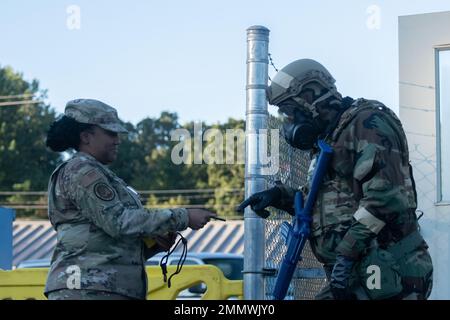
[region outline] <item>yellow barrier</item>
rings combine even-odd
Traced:
[[[230,297],[237,297],[242,300],[243,292],[243,281],[239,280],[227,280],[220,269],[212,265],[187,265],[183,267],[182,272],[173,277],[171,281],[171,288],[167,288],[167,284],[163,280],[161,270],[159,266],[154,266],[146,267],[149,285],[147,299],[152,300],[171,300],[176,299],[179,293],[183,290],[198,284],[203,283],[207,286],[206,292],[202,295],[201,299],[206,300],[224,300]],[[48,268],[30,268],[28,269],[18,269],[11,271],[0,271],[0,300],[8,299],[19,300],[43,300],[47,298],[43,295]],[[169,276],[176,270],[176,266],[167,266],[168,272]]]

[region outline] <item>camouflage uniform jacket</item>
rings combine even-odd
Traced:
[[[313,212],[310,244],[317,259],[326,265],[333,265],[338,253],[356,260],[360,259],[375,240],[380,247],[388,247],[419,228],[415,212],[417,206],[415,188],[409,163],[409,156],[406,137],[400,121],[394,113],[378,101],[357,99],[342,115],[336,128],[326,140],[333,147],[333,156],[326,175],[319,191]],[[424,240],[415,253],[407,257],[412,264],[424,267],[419,272],[431,273],[432,267],[426,244]],[[294,190],[283,185],[283,202],[292,201]],[[313,159],[309,172],[309,176],[314,168],[315,159]]]
[[[143,207],[138,195],[110,170],[88,154],[78,152],[73,158],[59,166],[52,175],[49,182],[49,218],[57,233],[57,243],[54,251],[45,289],[45,293],[61,289],[67,289],[69,281],[74,289],[97,290],[115,293],[138,299],[145,299],[147,291],[147,278],[144,265],[147,258],[156,252],[149,252],[142,241],[143,237],[152,237],[172,231],[183,230],[188,227],[188,215],[186,209],[147,210]],[[76,272],[80,276],[78,284],[73,277]]]

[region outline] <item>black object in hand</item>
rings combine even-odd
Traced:
[[[338,255],[331,275],[330,284],[330,288],[336,300],[350,300],[355,299],[355,296],[350,292],[349,287],[349,281],[352,270],[354,263],[354,261],[347,257],[342,255]]]
[[[262,218],[266,218],[270,216],[270,212],[264,209],[269,206],[278,207],[280,203],[281,197],[281,191],[278,187],[274,187],[267,190],[260,192],[254,194],[242,202],[236,209],[236,211],[242,213],[246,207],[250,205],[251,209]]]

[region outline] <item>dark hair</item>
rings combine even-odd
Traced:
[[[78,151],[80,142],[80,133],[86,130],[88,130],[94,127],[94,125],[82,123],[78,122],[72,118],[66,116],[62,116],[61,118],[53,122],[50,127],[47,133],[46,146],[49,147],[52,151],[59,152],[65,151],[70,148],[72,148]]]

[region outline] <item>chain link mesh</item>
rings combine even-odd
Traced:
[[[437,189],[436,188],[437,183],[436,180],[436,154],[429,154],[421,148],[419,144],[410,145],[410,158],[413,168],[413,172],[419,201],[418,205],[418,209],[428,212],[432,212],[435,206]]]
[[[299,300],[311,300],[318,293],[325,283],[325,278],[319,274],[323,274],[322,266],[315,258],[310,248],[308,240],[302,253],[302,260],[298,264],[296,272],[297,276],[295,274],[287,293],[286,299]],[[279,137],[279,164],[280,168],[277,174],[272,176],[267,176],[267,182],[269,187],[275,185],[275,181],[280,180],[285,184],[293,188],[297,188],[306,183],[306,177],[310,161],[308,153],[293,148],[288,145],[283,137]],[[265,228],[266,242],[265,247],[266,257],[265,255],[266,268],[274,268],[278,270],[287,248],[280,234],[280,226],[285,221],[291,221],[291,216],[280,210],[273,210],[270,218],[266,220]],[[273,291],[275,283],[276,277],[266,277],[265,285],[266,297],[269,299]],[[282,126],[280,120],[274,116],[270,116],[268,120],[268,129],[278,129]],[[301,271],[311,271],[310,273]]]

